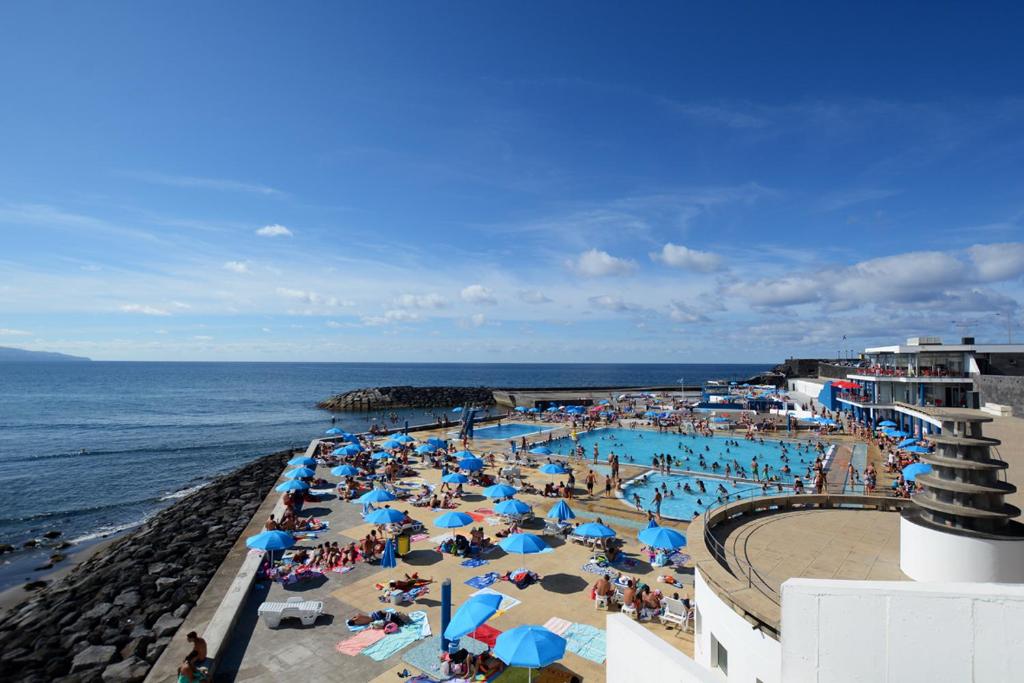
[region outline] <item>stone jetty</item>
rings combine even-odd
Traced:
[[[484,387],[423,386],[384,386],[355,389],[336,395],[319,403],[319,408],[337,412],[350,411],[385,410],[403,408],[448,408],[468,403],[480,406],[489,406],[494,404],[493,389]]]
[[[151,518],[145,524],[94,555],[58,582],[39,591],[26,601],[0,616],[0,680],[27,683],[57,681],[76,683],[99,681],[109,683],[142,681],[198,599],[207,584],[280,475],[292,452],[286,451],[262,457],[214,481]]]

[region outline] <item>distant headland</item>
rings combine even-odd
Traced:
[[[53,352],[35,351],[10,347],[6,347],[0,346],[0,362],[20,361],[27,362],[84,362],[91,361],[90,358]]]

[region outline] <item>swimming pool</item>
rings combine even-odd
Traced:
[[[478,428],[474,428],[474,438],[491,439],[498,439],[515,438],[542,432],[551,431],[553,427],[545,427],[545,425],[524,423],[509,423],[505,424],[495,425]]]
[[[580,434],[578,443],[583,446],[586,460],[592,461],[595,444],[598,449],[598,459],[605,462],[612,453],[619,455],[621,464],[651,465],[655,456],[668,455],[672,461],[672,470],[687,470],[725,476],[725,466],[729,465],[732,476],[736,476],[737,465],[745,470],[747,479],[752,475],[752,460],[756,457],[759,467],[769,466],[768,476],[778,476],[784,481],[791,481],[794,475],[806,477],[818,454],[812,441],[767,439],[750,441],[739,435],[717,435],[710,437],[664,433],[640,429],[604,428]],[[570,455],[575,445],[570,437],[563,437],[546,444],[555,453]],[[782,473],[782,467],[788,463],[791,470],[788,476]]]
[[[656,490],[662,490],[663,499],[660,513],[665,517],[681,520],[690,520],[696,515],[703,514],[708,507],[719,503],[718,496],[731,494],[758,487],[754,484],[746,483],[735,484],[723,479],[711,478],[703,479],[706,491],[701,494],[697,482],[698,478],[690,475],[676,474],[667,475],[651,472],[630,482],[623,489],[623,502],[633,508],[637,495],[642,509],[654,511],[652,500]],[[693,493],[686,492],[684,488],[688,483]],[[722,493],[718,486],[724,487],[726,494]]]

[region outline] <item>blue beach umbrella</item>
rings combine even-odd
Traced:
[[[285,477],[289,479],[303,479],[315,476],[315,471],[309,468],[301,467],[303,468],[298,468],[285,473]]]
[[[908,432],[892,429],[887,429],[884,433],[888,436],[894,438],[901,438],[911,436]]]
[[[434,521],[434,525],[443,528],[456,528],[465,526],[473,523],[474,519],[468,514],[463,512],[453,511],[441,515]]]
[[[325,430],[325,435],[340,435],[344,432],[342,430],[336,427]]]
[[[414,442],[415,438],[407,434],[400,434],[396,435],[392,435],[391,439],[404,444]]]
[[[524,556],[523,561],[525,565],[525,555],[537,553],[547,550],[549,547],[541,538],[533,534],[525,533],[515,533],[503,539],[499,542],[499,546],[508,553],[518,553]]]
[[[653,517],[648,522],[647,529],[654,528],[658,527],[659,526]]]
[[[541,411],[538,407],[533,407],[528,410],[529,413],[533,414],[537,414],[541,412]]]
[[[378,525],[399,523],[405,518],[404,514],[392,508],[382,508],[375,510],[365,517],[365,522]]]
[[[464,484],[469,482],[469,477],[463,474],[455,472],[442,476],[442,482],[452,484]]]
[[[531,454],[542,455],[548,455],[552,454],[552,450],[544,446],[540,446],[535,448],[534,448],[529,451]]]
[[[349,445],[336,449],[331,453],[335,455],[341,455],[352,456],[362,452],[363,450],[362,446],[355,444],[349,444]]]
[[[332,475],[342,477],[350,477],[358,475],[358,470],[354,467],[350,465],[342,465],[334,468],[330,471]]]
[[[298,491],[296,490],[304,491],[310,488],[308,484],[298,479],[291,479],[277,486],[275,490],[279,492]]]
[[[912,437],[908,437],[899,442],[897,445],[898,448],[904,448],[908,446],[912,446],[917,444],[917,439]]]
[[[398,441],[393,439],[389,439],[381,444],[381,448],[388,450],[392,450],[396,449],[401,448],[403,444]]]
[[[686,546],[687,542],[685,535],[671,528],[659,526],[655,526],[642,530],[638,535],[638,539],[647,546],[654,548],[666,550],[674,550]]]
[[[383,568],[393,568],[397,566],[396,552],[395,543],[390,537],[386,542],[384,547],[380,565]]]
[[[553,413],[559,412],[559,408],[555,407],[549,407],[546,412]]]
[[[307,457],[300,457],[302,456],[291,459],[287,464],[294,466],[312,467],[316,467],[318,463],[316,459]]]
[[[352,433],[344,432],[341,436],[342,439],[351,443],[357,443],[359,439],[357,435]]]
[[[904,478],[909,481],[915,481],[918,476],[922,474],[929,474],[933,469],[931,465],[924,463],[915,463],[905,467],[902,471]]]
[[[516,499],[511,499],[498,503],[494,508],[495,512],[502,515],[520,515],[529,513],[532,509],[528,504]]]
[[[478,471],[483,469],[484,463],[481,459],[475,458],[466,458],[458,461],[458,468],[463,470],[472,471]]]
[[[560,464],[550,463],[544,465],[539,468],[539,471],[546,474],[565,474],[568,472]]]
[[[438,447],[432,444],[428,444],[419,445],[415,450],[416,453],[422,455],[427,454],[431,454],[437,451]]]
[[[485,593],[471,597],[463,603],[455,613],[444,632],[444,638],[455,640],[462,637],[474,631],[498,611],[502,599],[502,595]]]
[[[566,646],[566,640],[547,629],[540,626],[524,625],[504,632],[497,637],[493,655],[508,665],[529,668],[528,681],[532,681],[532,669],[542,668],[564,657]]]
[[[376,451],[371,454],[371,459],[376,460],[380,460],[393,457],[393,454],[383,451]]]
[[[526,407],[522,406],[517,406],[515,409],[516,412],[523,413],[527,411]]]
[[[546,516],[560,521],[576,518],[576,514],[564,500],[561,500],[549,510]]]
[[[365,493],[358,498],[357,502],[364,504],[369,503],[387,502],[396,500],[395,496],[389,492],[383,489],[374,489],[366,493]]]
[[[595,522],[592,522],[583,524],[576,528],[573,532],[577,536],[593,538],[610,538],[616,536],[616,532],[605,525]]]
[[[273,531],[265,531],[250,537],[246,538],[246,546],[253,549],[269,551],[289,549],[295,545],[295,540],[291,533],[284,531],[277,530]]]
[[[878,426],[883,428],[888,427],[896,427],[897,425],[896,423],[890,420],[886,420],[879,423]]]
[[[463,451],[458,451],[452,454],[452,456],[460,460],[465,459],[470,459],[477,458],[477,456],[471,452],[467,450],[461,450]]]
[[[438,437],[429,437],[427,440],[428,444],[431,444],[440,448],[444,448],[447,444],[446,440]]]
[[[496,484],[483,489],[482,494],[488,498],[509,498],[513,496],[517,493],[516,489],[505,484]]]
[[[901,450],[909,452],[920,454],[926,454],[931,453],[930,449],[922,446],[915,445],[913,446],[906,447]]]
[[[450,412],[455,413],[461,413],[463,409],[461,408],[463,407],[453,407]]]

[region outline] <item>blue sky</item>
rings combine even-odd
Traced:
[[[1024,123],[1022,9],[1014,4],[859,3],[855,6],[578,3],[34,3],[0,5],[0,328],[0,345],[79,353],[100,359],[271,360],[762,362],[793,355],[829,354],[919,334],[958,335],[956,321],[984,340],[1006,341],[1006,316],[1019,320],[1024,268]]]

